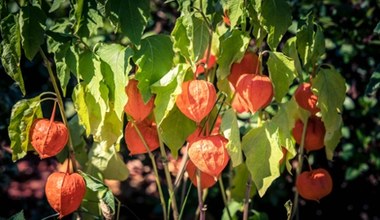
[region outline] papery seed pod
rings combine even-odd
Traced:
[[[308,120],[304,144],[304,148],[308,151],[312,151],[322,149],[324,146],[324,139],[326,131],[325,130],[324,124],[320,118],[316,116],[311,116]],[[296,122],[294,127],[292,131],[293,136],[297,144],[301,144],[302,137],[302,133],[304,124],[299,118]]]
[[[82,176],[77,173],[73,173],[71,174],[63,172],[53,172],[47,179],[45,187],[45,191],[47,199],[50,205],[55,211],[59,213],[59,219],[77,210],[79,207],[85,195],[86,191],[86,185],[84,180]]]
[[[251,112],[254,113],[259,110],[263,109],[269,105],[273,98],[273,86],[270,78],[264,75],[248,74],[243,74],[239,79],[237,84],[236,91],[247,104],[248,107]]]
[[[214,177],[218,177],[228,163],[229,161],[229,156],[226,147],[228,140],[221,135],[217,134],[219,135],[214,135],[203,137],[196,139],[189,143],[188,155],[190,159],[198,169]]]
[[[140,122],[136,122],[136,125],[144,139],[145,143],[149,146],[150,151],[152,151],[156,150],[159,146],[159,142],[156,124],[152,121],[148,119],[144,119],[146,120]],[[130,155],[143,154],[148,152],[145,146],[143,141],[138,134],[133,124],[134,123],[129,122],[126,127],[125,130],[125,140],[127,147],[130,151]]]
[[[138,81],[135,79],[130,79],[127,86],[125,87],[125,91],[128,98],[128,100],[124,108],[124,110],[126,114],[131,116],[134,120],[138,122],[142,121],[152,112],[154,105],[154,100],[153,96],[146,104],[144,101],[139,89],[138,90],[137,84],[138,86]]]
[[[311,84],[309,83],[303,83],[301,84],[300,84],[294,94],[295,99],[298,105],[302,108],[309,111],[312,115],[314,115],[321,110],[317,107],[318,97],[315,95],[314,95],[311,89]]]
[[[30,140],[33,147],[38,153],[41,159],[51,157],[56,155],[63,150],[68,141],[69,136],[67,127],[61,122],[44,119],[35,119],[30,129],[29,134]]]
[[[176,97],[176,104],[179,109],[185,116],[198,123],[210,113],[216,101],[216,91],[214,85],[204,80],[192,80],[183,82],[182,87],[182,93]]]
[[[200,170],[201,180],[201,189],[209,188],[213,186],[217,181],[218,180],[214,177],[208,174],[201,171]],[[197,168],[191,160],[189,160],[186,167],[186,170],[191,181],[196,188],[197,186],[197,176],[196,178],[197,172]]]
[[[318,168],[320,169],[316,169],[309,171],[305,171],[303,172],[297,177],[296,182],[296,187],[301,197],[305,199],[318,201],[324,197],[331,193],[333,186],[333,182],[331,177],[328,171],[322,168]]]
[[[235,93],[235,97],[234,95],[231,105],[231,107],[236,111],[234,112],[240,113],[244,113],[249,112],[248,104],[247,104],[241,96],[237,93]]]
[[[232,84],[235,89],[236,85],[241,75],[246,74],[259,74],[260,72],[259,65],[260,65],[258,56],[255,54],[251,52],[246,52],[240,62],[236,62],[232,64],[230,74],[228,75],[228,79],[231,84]]]
[[[205,66],[207,63],[207,69],[210,69],[214,67],[216,63],[216,56],[211,53],[209,58],[207,62],[207,52],[206,50],[204,57],[197,62],[196,65],[196,69],[195,73],[196,77],[205,72]]]

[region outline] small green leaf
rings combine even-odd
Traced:
[[[341,114],[346,92],[345,80],[335,69],[331,68],[326,69],[322,68],[318,73],[316,77],[312,81],[313,88],[312,90],[314,94],[318,97],[318,101],[317,106],[321,109],[322,119],[324,123],[326,130],[325,140],[325,144],[328,144],[327,150],[328,159],[332,159],[332,154],[331,153],[335,148],[341,135],[340,131],[342,124],[342,118]]]
[[[368,95],[373,95],[377,92],[380,87],[380,65],[378,65],[375,70],[372,74],[370,78],[370,80],[368,84],[367,85],[365,92]]]
[[[186,64],[180,64],[171,70],[151,87],[152,93],[156,94],[155,99],[155,104],[154,113],[156,122],[159,127],[162,122],[173,108],[175,104],[175,100],[176,96],[180,94],[182,90],[181,87],[182,83],[187,72],[190,68],[190,66]]]
[[[221,130],[224,135],[229,141],[226,147],[227,149],[232,162],[233,167],[235,167],[239,165],[243,162],[243,159],[241,147],[240,135],[238,123],[237,119],[236,114],[232,108],[231,108],[224,112],[222,119],[221,128]]]
[[[245,194],[249,178],[249,171],[246,164],[245,163],[241,163],[241,164],[233,169],[233,173],[234,173],[232,180],[231,191],[231,198],[236,201],[239,202],[244,202],[245,196]],[[251,198],[255,195],[256,191],[255,185],[251,183],[250,198]]]
[[[275,51],[278,45],[288,28],[292,22],[292,18],[291,9],[288,3],[284,0],[267,0],[262,2],[261,9],[261,13],[260,20],[262,25],[268,33],[268,37],[267,42],[270,48]]]
[[[275,179],[280,176],[279,162],[282,157],[282,153],[281,149],[279,145],[279,136],[278,127],[272,123],[265,123],[263,126],[256,128],[251,129],[250,131],[243,136],[242,144],[242,148],[244,153],[246,157],[246,164],[251,174],[254,183],[259,193],[260,197],[262,197]]]
[[[120,27],[121,31],[131,40],[131,42],[137,45],[140,45],[142,35],[144,31],[147,24],[148,19],[150,15],[150,10],[149,6],[150,2],[147,0],[142,0],[138,1],[132,0],[108,0],[106,4],[106,10],[115,26]]]
[[[141,41],[141,46],[140,50],[136,53],[133,59],[138,67],[138,71],[136,74],[136,78],[139,82],[138,86],[142,94],[144,101],[148,101],[152,95],[150,90],[150,86],[162,78],[172,67],[174,54],[173,49],[173,44],[169,36],[161,35],[153,35],[145,38]]]
[[[306,21],[305,25],[303,25],[297,33],[296,39],[296,46],[298,51],[305,70],[307,70],[311,67],[316,64],[325,51],[325,42],[322,29],[319,25],[315,24],[313,16],[309,14]]]
[[[21,210],[21,211],[13,215],[9,218],[7,219],[10,220],[25,220],[25,218],[23,210]]]
[[[198,17],[194,15],[193,15],[186,25],[188,37],[190,40],[190,50],[192,53],[192,60],[196,62],[202,58],[203,58],[205,52],[208,46],[210,38],[210,32],[207,23],[202,17]]]
[[[159,131],[162,138],[164,142],[170,149],[173,156],[177,157],[179,149],[184,145],[186,139],[196,128],[195,122],[183,115],[181,111],[175,106],[168,114],[162,122],[160,128],[159,126]]]
[[[245,33],[239,30],[235,29],[231,32],[227,32],[220,37],[220,52],[217,61],[219,65],[217,72],[218,79],[223,79],[227,77],[230,73],[230,69],[232,64],[241,60],[245,53],[249,43],[250,39]]]
[[[179,52],[182,56],[186,58],[186,60],[190,62],[194,62],[191,58],[192,54],[190,48],[190,40],[187,34],[187,31],[186,26],[184,20],[188,18],[187,17],[181,16],[176,20],[174,29],[173,30],[171,34],[173,38],[173,47],[174,51]]]
[[[303,71],[302,68],[301,62],[298,54],[296,42],[297,42],[297,38],[295,36],[293,37],[288,39],[285,44],[283,49],[283,53],[287,56],[293,59],[296,71],[297,71],[298,75],[301,75]]]
[[[49,13],[51,13],[55,11],[60,8],[61,5],[67,1],[65,0],[54,0],[54,1],[50,8]]]
[[[379,35],[380,35],[380,22],[378,22],[376,26],[377,27],[375,27],[373,32]]]
[[[296,72],[294,62],[292,59],[279,52],[271,52],[267,62],[271,80],[274,86],[274,95],[277,102],[281,102],[282,98],[288,93],[289,87],[293,82],[293,81],[296,76]]]
[[[8,128],[8,132],[11,143],[12,155],[12,160],[15,161],[24,157],[29,149],[29,145],[30,143],[29,138],[29,134],[30,128],[35,118],[42,118],[42,112],[40,106],[40,97],[38,96],[31,99],[24,99],[19,101],[13,106],[10,120],[10,124]]]
[[[24,96],[26,94],[24,82],[20,66],[21,52],[21,38],[20,34],[19,23],[16,21],[17,17],[13,15],[9,15],[3,19],[0,24],[0,27],[2,39],[0,46],[1,64],[4,68],[7,74],[16,82],[20,89]]]
[[[21,34],[21,41],[23,49],[24,49],[25,55],[31,61],[39,50],[41,45],[44,43],[44,39],[45,27],[46,16],[42,10],[42,9],[37,6],[32,5],[28,5],[21,8],[19,19]]]

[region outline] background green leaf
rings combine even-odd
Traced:
[[[243,162],[243,157],[241,147],[240,132],[236,114],[232,108],[230,108],[223,113],[222,119],[221,128],[220,128],[225,137],[229,140],[226,146],[227,149],[232,162],[232,166],[235,167],[239,165]]]
[[[372,74],[370,78],[370,80],[366,87],[365,93],[368,95],[372,95],[376,93],[378,90],[380,86],[380,63],[376,68],[374,72]]]

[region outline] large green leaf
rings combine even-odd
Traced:
[[[148,19],[150,15],[150,10],[149,6],[150,2],[147,0],[138,0],[140,1],[132,0],[108,0],[106,6],[106,10],[109,14],[111,19],[116,26],[120,27],[121,31],[136,45],[140,45],[141,38],[147,24]]]
[[[194,61],[197,61],[201,59],[204,55],[210,41],[210,34],[211,34],[206,21],[201,17],[198,17],[194,15],[191,18],[191,25],[187,26],[187,33],[191,43],[191,48],[190,48],[193,53],[192,57]]]
[[[296,76],[296,72],[294,62],[292,59],[279,52],[271,52],[267,63],[269,71],[270,77],[274,86],[274,95],[277,102],[281,102],[282,98],[288,93],[289,87],[293,82],[293,81]]]
[[[21,91],[24,95],[26,94],[24,82],[20,66],[21,50],[21,38],[20,34],[19,23],[16,21],[17,17],[13,15],[9,15],[3,19],[0,24],[0,28],[2,39],[0,46],[1,63],[4,68],[6,72],[18,85]]]
[[[175,105],[174,107],[163,120],[159,129],[160,135],[165,143],[170,149],[173,156],[177,157],[179,149],[184,145],[186,139],[196,128],[196,123],[190,119],[185,116]]]
[[[337,143],[339,142],[342,123],[342,115],[341,117],[343,103],[345,98],[346,90],[345,81],[343,77],[336,70],[332,68],[321,68],[316,77],[312,81],[313,88],[312,90],[314,94],[318,97],[318,101],[317,106],[321,109],[322,119],[324,123],[326,129],[325,142],[328,159],[332,159],[332,152],[335,148]]]
[[[224,135],[229,141],[226,147],[227,149],[232,162],[233,167],[235,167],[239,165],[243,162],[242,150],[241,149],[241,144],[239,128],[237,119],[236,114],[232,108],[229,109],[223,113],[221,127],[221,131],[222,131]]]
[[[136,74],[136,78],[139,82],[138,86],[142,94],[144,101],[148,101],[152,95],[150,90],[150,86],[159,80],[172,68],[174,52],[173,51],[173,44],[169,36],[161,35],[154,35],[144,38],[141,42],[141,49],[137,52],[133,58],[138,67],[138,70]]]
[[[42,118],[42,112],[40,106],[40,97],[39,96],[29,99],[23,99],[19,101],[13,106],[11,115],[10,119],[10,123],[8,127],[8,132],[11,143],[12,155],[12,160],[15,161],[24,157],[29,149],[34,149],[30,147],[29,134],[30,128],[35,118]]]
[[[267,42],[269,46],[272,50],[276,50],[277,47],[283,36],[292,22],[292,18],[291,9],[288,3],[284,0],[266,0],[262,2],[261,9],[261,13],[260,20],[263,26],[268,33],[268,37]]]
[[[297,33],[297,39],[296,46],[298,51],[305,70],[307,70],[311,67],[316,64],[325,51],[325,42],[322,30],[320,26],[314,23],[313,16],[309,14],[304,25],[300,29]]]
[[[152,86],[152,93],[156,94],[155,99],[155,104],[154,113],[156,122],[159,127],[162,122],[173,108],[175,104],[175,100],[176,96],[180,94],[182,90],[181,86],[187,71],[189,70],[190,66],[186,64],[179,64],[154,84]]]
[[[250,39],[245,33],[239,30],[235,29],[231,32],[227,32],[222,36],[220,38],[220,52],[217,61],[219,65],[217,75],[219,79],[224,79],[230,74],[230,70],[231,66],[234,62],[238,62],[242,59],[245,52],[248,46]]]
[[[239,202],[244,202],[247,185],[250,177],[249,171],[245,163],[241,163],[241,164],[233,169],[233,174],[231,188],[231,198]],[[256,191],[255,185],[251,182],[250,197],[251,198],[255,195]]]
[[[102,173],[103,177],[107,179],[111,179],[123,181],[127,179],[129,172],[127,167],[121,157],[116,151],[115,146],[109,146],[104,142],[94,142],[90,152],[90,156],[91,160],[90,159],[91,166],[95,167]]]
[[[279,162],[282,157],[282,153],[281,149],[279,145],[279,132],[278,127],[272,123],[264,123],[263,126],[251,129],[247,134],[243,136],[242,144],[242,148],[244,153],[246,157],[246,164],[251,174],[254,183],[257,189],[261,198],[272,183],[280,174]]]
[[[42,10],[42,9],[37,6],[33,5],[28,5],[21,8],[19,19],[21,34],[21,41],[23,49],[24,49],[25,55],[31,61],[39,50],[40,46],[44,43],[44,38],[45,26],[46,16]]]

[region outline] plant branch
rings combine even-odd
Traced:
[[[222,178],[220,177],[219,176],[218,180],[221,191],[222,196],[225,207],[226,208],[229,219],[232,220],[232,216],[229,209],[228,204],[227,198],[226,194],[225,189]]]
[[[306,137],[307,123],[308,125],[308,117],[304,123],[302,134],[301,143],[299,148],[298,163],[298,167],[297,165],[295,180],[297,179],[300,174],[302,170],[303,163],[304,145]],[[294,198],[293,207],[292,213],[290,219],[293,219],[297,211],[298,206],[299,194],[298,190],[296,190]]]
[[[166,210],[166,205],[162,189],[161,184],[160,177],[158,172],[157,165],[155,159],[155,158],[143,136],[140,130],[136,125],[135,121],[131,119],[130,123],[132,123],[137,133],[148,153],[150,159],[152,163],[153,168],[156,178],[156,182],[158,189],[160,197],[160,201],[162,206],[163,212],[163,216],[165,220],[168,219],[167,213]]]
[[[63,99],[60,93],[60,91],[52,69],[51,64],[50,62],[41,48],[39,48],[39,52],[47,68],[49,76],[51,80],[57,99],[59,108],[61,115],[63,121],[67,128],[68,134],[68,136],[69,156],[71,160],[74,160],[72,162],[74,173],[77,169],[74,156],[74,149],[67,120],[64,109]]]

